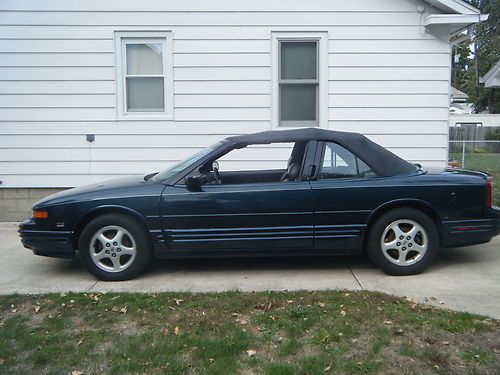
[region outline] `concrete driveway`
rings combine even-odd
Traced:
[[[5,223],[0,225],[0,294],[18,293],[79,292],[113,292],[136,291],[141,292],[164,291],[195,291],[199,292],[233,290],[252,291],[277,290],[313,290],[330,289],[373,290],[410,298],[435,305],[492,316],[500,319],[500,235],[488,244],[464,248],[441,250],[435,262],[425,273],[416,276],[390,277],[378,270],[364,256],[344,257],[279,259],[275,258],[210,260],[157,261],[143,276],[133,281],[121,282],[100,282],[86,272],[78,260],[64,260],[34,256],[30,251],[23,248],[18,238],[15,224]]]

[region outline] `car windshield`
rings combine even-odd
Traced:
[[[210,153],[221,146],[221,142],[218,142],[201,150],[167,169],[162,171],[155,175],[152,179],[158,181],[164,180],[169,178],[188,167],[190,165],[200,160]]]

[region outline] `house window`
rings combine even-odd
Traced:
[[[328,109],[328,72],[327,33],[316,32],[312,33],[279,32],[273,34],[273,127],[301,127],[322,126],[327,127]]]
[[[291,40],[291,41],[279,41],[279,56],[280,60],[279,69],[279,116],[280,126],[317,126],[318,122],[318,88],[319,84],[318,75],[318,45],[317,41],[301,41]]]
[[[138,118],[172,117],[173,111],[172,49],[172,40],[169,32],[118,32],[115,34],[117,73],[117,100],[118,116],[124,118]]]

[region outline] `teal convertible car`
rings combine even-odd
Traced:
[[[491,179],[484,173],[452,169],[427,170],[407,162],[359,134],[314,129],[275,131],[229,137],[162,172],[111,181],[64,191],[43,199],[34,205],[33,217],[20,224],[19,231],[23,245],[38,255],[73,258],[78,254],[91,273],[103,280],[123,280],[132,278],[141,273],[152,258],[321,255],[366,253],[384,272],[393,275],[408,275],[420,272],[428,266],[441,247],[461,246],[487,242],[500,231],[500,209],[491,206]],[[275,169],[225,170],[219,162],[224,156],[253,145],[290,143],[287,168]]]

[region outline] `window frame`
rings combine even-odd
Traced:
[[[171,31],[115,31],[115,52],[116,80],[117,118],[123,120],[172,120],[174,115],[173,72],[173,40]],[[146,112],[127,110],[127,88],[126,81],[127,77],[160,77],[163,76],[164,106],[164,111]],[[127,59],[126,48],[127,44],[146,44],[150,43],[163,43],[163,75],[131,75],[127,74]]]
[[[328,32],[309,32],[281,31],[279,32],[272,32],[272,128],[282,129],[292,128],[309,127],[328,128]],[[281,42],[316,42],[317,64],[317,72],[316,79],[281,80]],[[301,84],[316,83],[316,121],[281,121],[280,88],[282,84]]]

